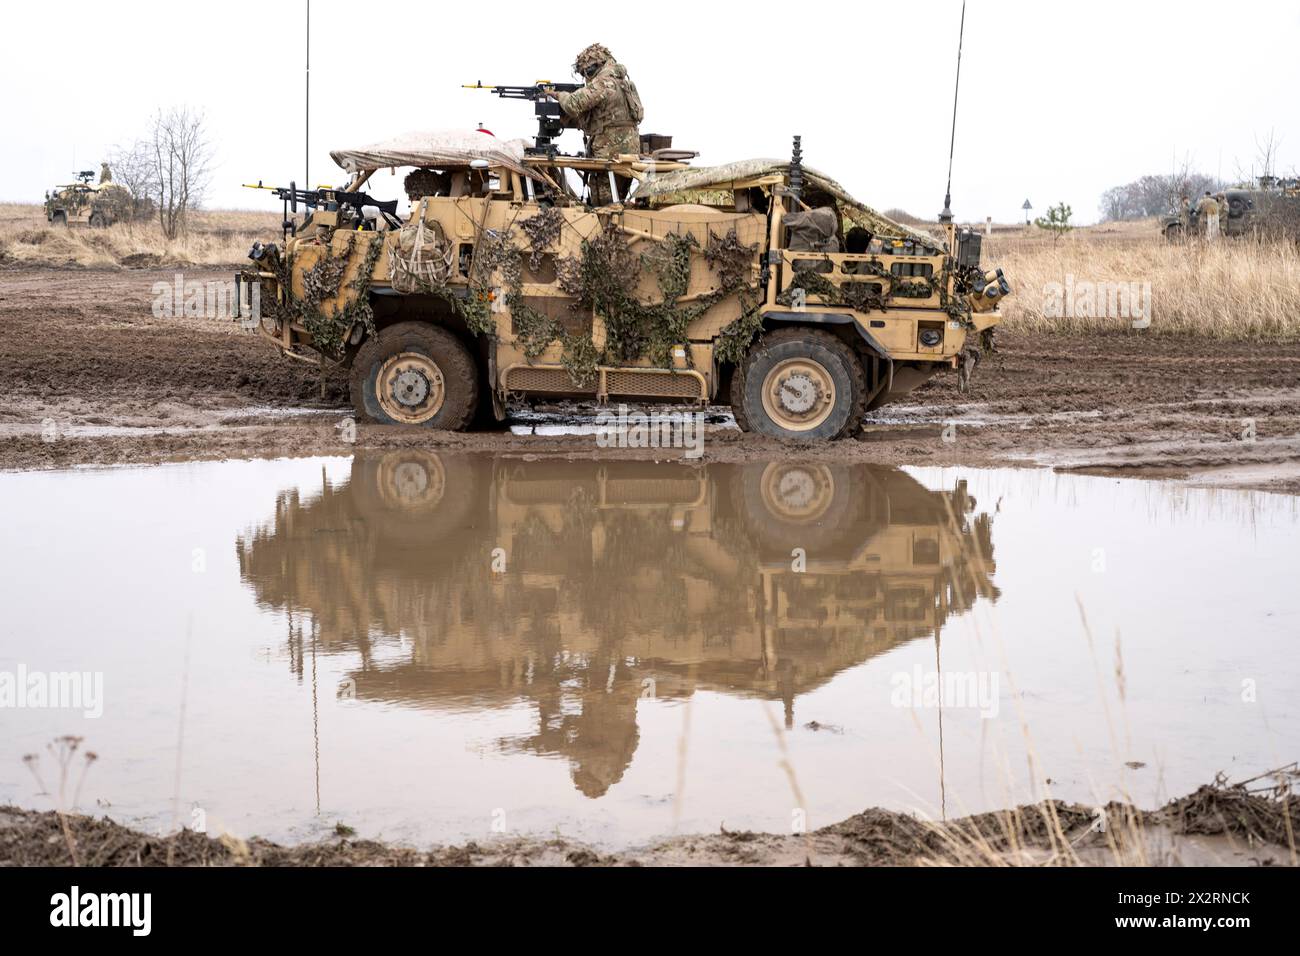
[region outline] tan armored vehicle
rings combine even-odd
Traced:
[[[111,180],[93,184],[94,171],[81,171],[76,183],[61,185],[46,193],[44,203],[47,222],[56,225],[84,224],[96,228],[102,228],[132,217],[134,197],[128,188]]]
[[[239,275],[244,320],[293,356],[349,366],[352,399],[359,415],[374,422],[465,429],[479,416],[503,420],[507,401],[557,397],[730,405],[741,428],[779,437],[834,439],[857,429],[865,412],[905,394],[941,370],[973,367],[977,334],[999,323],[998,303],[1011,289],[1002,274],[981,268],[979,235],[949,227],[943,240],[891,221],[853,198],[831,178],[803,166],[797,148],[791,161],[754,160],[704,168],[687,165],[694,154],[672,150],[666,137],[643,136],[642,153],[605,160],[570,156],[482,132],[416,135],[330,155],[349,176],[345,189],[276,189],[287,208],[284,246],[254,244],[251,267]],[[361,191],[376,172],[408,167],[409,216]],[[615,201],[595,209],[584,201],[599,176]],[[289,218],[302,203],[312,211],[301,224]]]

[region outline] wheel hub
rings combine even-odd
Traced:
[[[404,352],[386,359],[378,371],[375,383],[375,395],[384,412],[395,421],[407,424],[421,424],[435,417],[444,404],[445,396],[444,378],[440,368],[432,358],[419,352]]]
[[[794,358],[784,360],[770,369],[765,377],[762,392],[762,399],[765,411],[774,424],[787,431],[800,432],[815,429],[831,415],[836,402],[836,387],[830,372],[819,362],[810,358]]]
[[[431,389],[430,383],[424,372],[416,368],[405,368],[394,377],[392,388],[392,392],[394,399],[407,408],[417,408],[425,402]]]
[[[798,372],[778,381],[779,400],[783,408],[792,414],[801,415],[805,414],[815,406],[820,396],[820,388],[807,373]]]

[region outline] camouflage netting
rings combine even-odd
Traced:
[[[730,190],[740,183],[770,175],[789,176],[790,162],[772,159],[750,159],[712,167],[693,167],[661,175],[639,185],[633,197],[639,200],[646,199],[652,203],[664,197],[686,195],[703,191]],[[824,192],[836,201],[842,214],[854,224],[863,226],[875,235],[890,238],[909,239],[937,252],[943,251],[943,244],[933,236],[892,220],[855,199],[835,181],[821,173],[804,165],[802,172],[805,186]]]
[[[641,255],[630,248],[628,235],[611,220],[593,237],[584,241],[579,255],[562,258],[556,264],[558,285],[572,300],[574,314],[591,313],[602,317],[607,332],[603,349],[596,348],[590,333],[572,333],[557,319],[528,306],[522,294],[524,249],[511,230],[489,233],[479,242],[469,301],[490,301],[491,289],[499,286],[518,341],[529,359],[539,357],[553,342],[562,345],[562,362],[577,387],[586,388],[593,382],[599,365],[629,364],[646,358],[657,368],[673,367],[672,349],[688,342],[688,325],[715,305],[734,295],[740,298],[743,315],[724,330],[723,345],[729,355],[744,349],[758,329],[756,290],[750,285],[756,246],[740,244],[734,229],[724,236],[711,235],[703,251],[692,235],[670,233]],[[539,255],[555,245],[563,219],[559,212],[543,213],[519,224],[529,239],[534,269]],[[679,302],[689,284],[692,256],[701,255],[720,280],[717,288],[688,302]],[[638,300],[635,290],[641,275],[647,270],[655,276],[661,298],[649,303]]]
[[[342,354],[345,337],[354,324],[360,323],[369,335],[375,332],[374,316],[369,294],[373,272],[384,245],[383,233],[359,234],[368,236],[368,245],[356,276],[348,286],[353,295],[348,304],[328,314],[322,311],[322,303],[339,297],[346,266],[353,256],[359,233],[349,233],[347,246],[341,255],[334,255],[328,247],[312,268],[303,273],[303,297],[293,296],[291,282],[293,258],[291,254],[277,260],[271,265],[285,297],[278,304],[277,315],[282,321],[299,322],[312,336],[312,345],[324,356],[339,358]]]
[[[531,244],[530,265],[535,272],[541,269],[542,257],[558,240],[565,221],[562,211],[554,207],[544,207],[535,215],[521,222],[520,227]]]
[[[427,196],[449,195],[450,187],[450,177],[447,173],[432,169],[423,168],[414,170],[403,179],[403,189],[412,204]]]
[[[93,207],[104,211],[115,220],[125,219],[130,217],[134,209],[134,196],[128,188],[118,183],[109,181],[103,183],[96,188],[92,201]]]

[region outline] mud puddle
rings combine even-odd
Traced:
[[[44,810],[62,803],[152,831],[188,825],[293,843],[343,831],[415,845],[554,833],[612,848],[675,832],[814,830],[873,806],[948,819],[1052,796],[1091,805],[1122,797],[1151,809],[1223,772],[1241,780],[1300,754],[1300,610],[1292,599],[1300,504],[1294,497],[1018,469],[917,468],[797,461],[697,465],[627,461],[546,461],[401,449],[327,458],[197,463],[91,471],[1,474],[0,703],[0,802]],[[72,707],[37,706],[33,686],[76,671],[92,694]],[[85,738],[65,784],[50,740],[69,733]],[[84,750],[98,755],[81,780]]]

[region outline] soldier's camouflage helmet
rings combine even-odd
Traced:
[[[577,72],[585,75],[588,69],[592,67],[598,68],[607,62],[613,59],[612,53],[604,46],[598,43],[593,43],[578,54],[574,63],[574,67]]]

